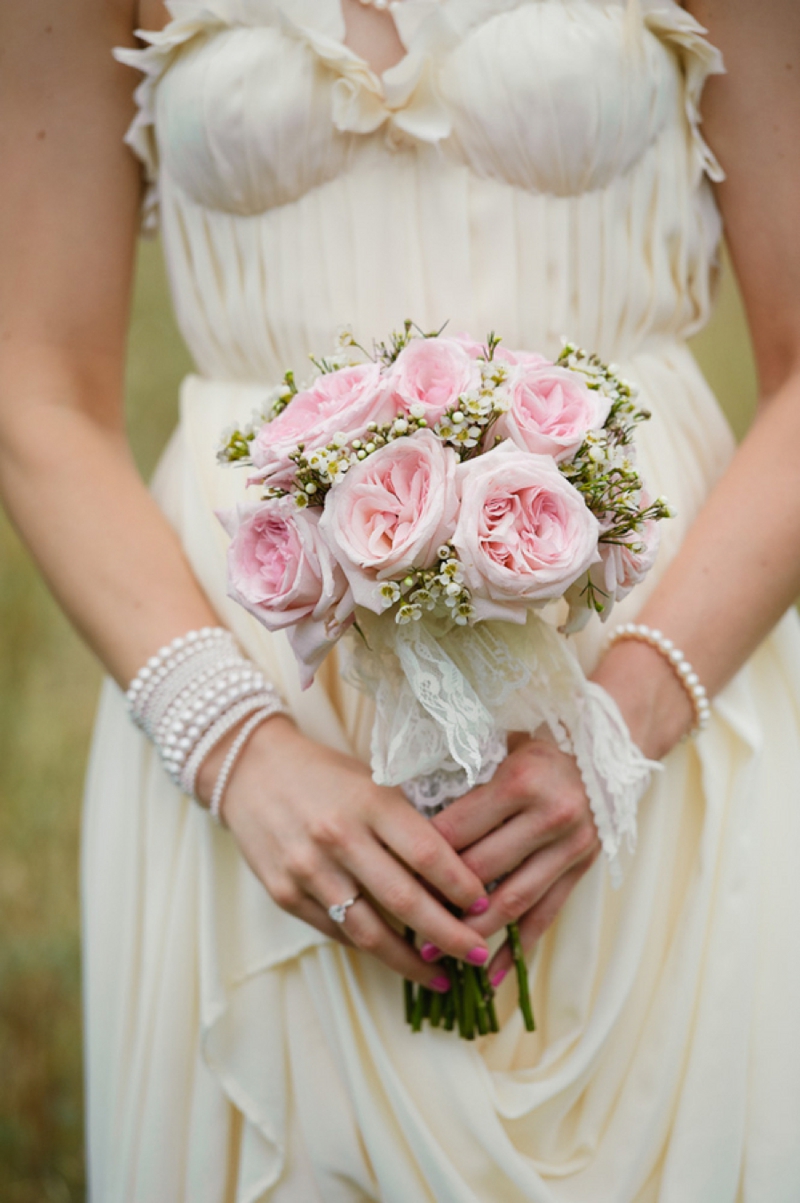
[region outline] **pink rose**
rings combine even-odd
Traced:
[[[318,512],[311,510],[299,510],[293,498],[288,497],[239,507],[217,515],[232,538],[228,551],[228,593],[271,631],[287,628],[287,635],[300,664],[303,688],[307,688],[327,652],[352,622],[353,600],[346,580],[320,535]]]
[[[572,583],[598,558],[597,547],[600,526],[578,492],[563,476],[551,458],[522,451],[507,441],[485,454],[458,466],[457,475],[461,504],[457,526],[452,539],[464,571],[465,583],[472,593],[477,617],[509,619],[523,623],[529,605],[561,597]]]
[[[428,430],[421,430],[410,436],[394,440],[349,470],[346,476],[328,493],[320,527],[348,578],[357,604],[380,613],[383,608],[377,582],[400,577],[412,567],[425,568],[435,561],[437,548],[453,534],[458,506],[455,481],[457,455]]]
[[[294,477],[295,467],[288,457],[302,441],[307,452],[327,446],[337,434],[342,434],[347,441],[364,433],[369,422],[385,423],[396,415],[396,409],[387,396],[378,364],[368,363],[321,375],[310,388],[297,394],[277,417],[263,426],[251,444],[251,455],[258,471],[256,479],[285,487]]]
[[[435,424],[447,410],[456,406],[461,395],[480,386],[481,378],[480,367],[456,339],[440,338],[414,338],[401,352],[385,378],[392,395],[395,410],[408,414],[414,406],[422,408],[415,416],[424,416],[431,425]]]
[[[625,541],[630,545],[600,542],[598,548],[601,563],[592,567],[591,578],[611,600],[620,601],[648,574],[655,561],[660,541],[660,527],[657,521],[649,519],[643,523],[643,531],[625,536]],[[642,502],[643,507],[648,503]]]
[[[558,462],[570,458],[578,449],[588,430],[602,426],[609,412],[609,399],[596,390],[590,390],[578,374],[569,369],[550,364],[546,361],[525,360],[519,363],[510,384],[511,405],[509,410],[499,418],[492,432],[493,436],[510,439],[521,448],[539,454],[551,455]]]

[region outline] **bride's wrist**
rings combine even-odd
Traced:
[[[224,738],[217,743],[202,762],[197,774],[195,796],[206,807],[210,806],[212,795],[229,751],[248,720],[244,718],[236,727],[226,734]],[[276,752],[284,742],[288,733],[296,731],[295,725],[289,716],[283,712],[277,711],[263,719],[250,738],[239,759],[243,760],[253,748],[258,747],[262,755]],[[231,777],[237,771],[234,767]],[[265,775],[269,771],[265,766]]]
[[[592,675],[592,679],[606,689],[616,702],[627,724],[633,741],[649,759],[659,760],[695,727],[696,717],[694,708],[688,694],[668,660],[650,644],[638,640],[626,639],[613,644]]]

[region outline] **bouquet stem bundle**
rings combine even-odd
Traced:
[[[457,1024],[460,1037],[468,1040],[500,1031],[494,1003],[494,991],[485,968],[476,967],[452,957],[444,957],[437,963],[450,980],[450,990],[444,995],[408,980],[404,981],[405,1018],[414,1033],[421,1031],[424,1021],[428,1021],[431,1027],[442,1027],[450,1032]],[[533,1032],[536,1028],[530,996],[527,967],[517,922],[507,925],[507,933],[517,977],[519,1006],[526,1031]],[[411,928],[406,928],[406,939],[413,945],[415,935]]]

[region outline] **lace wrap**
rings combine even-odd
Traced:
[[[587,680],[565,640],[543,618],[531,613],[524,625],[488,621],[471,627],[451,627],[430,618],[400,626],[365,612],[358,614],[362,637],[350,635],[350,655],[344,671],[349,680],[374,698],[376,709],[371,741],[371,767],[376,783],[401,787],[418,810],[430,813],[491,778],[505,755],[507,734],[512,731],[534,732],[545,723],[560,748],[576,757],[614,885],[622,881],[618,854],[625,840],[632,851],[635,846],[637,806],[658,764],[646,759],[633,743],[619,709],[606,690]]]

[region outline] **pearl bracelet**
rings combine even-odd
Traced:
[[[192,797],[196,797],[196,786],[197,776],[204,760],[222,739],[240,722],[259,709],[273,713],[285,712],[285,706],[277,691],[270,687],[246,700],[234,705],[220,715],[197,743],[178,772],[178,782],[183,792]]]
[[[658,629],[651,628],[645,624],[627,623],[616,628],[610,635],[608,647],[623,639],[632,639],[647,643],[662,655],[668,662],[677,676],[691,703],[694,711],[695,723],[689,734],[694,734],[708,726],[711,712],[707,692],[691,664],[680,649]]]
[[[274,715],[275,709],[268,707],[263,707],[255,712],[243,725],[227,753],[218,774],[211,796],[209,810],[211,816],[217,824],[222,824],[221,806],[230,776],[247,742],[258,727],[268,718]]]
[[[194,796],[196,778],[203,761],[221,739],[240,722],[259,710],[267,714],[286,710],[279,694],[258,669],[239,652],[230,632],[223,628],[206,627],[175,639],[156,653],[139,671],[126,692],[127,706],[132,719],[153,742],[171,779],[190,796]]]
[[[162,683],[180,669],[183,674],[186,662],[206,653],[219,653],[224,647],[226,651],[234,649],[232,635],[223,628],[206,627],[175,639],[152,656],[136,675],[128,687],[126,698],[128,709],[137,725],[147,730],[148,712]]]

